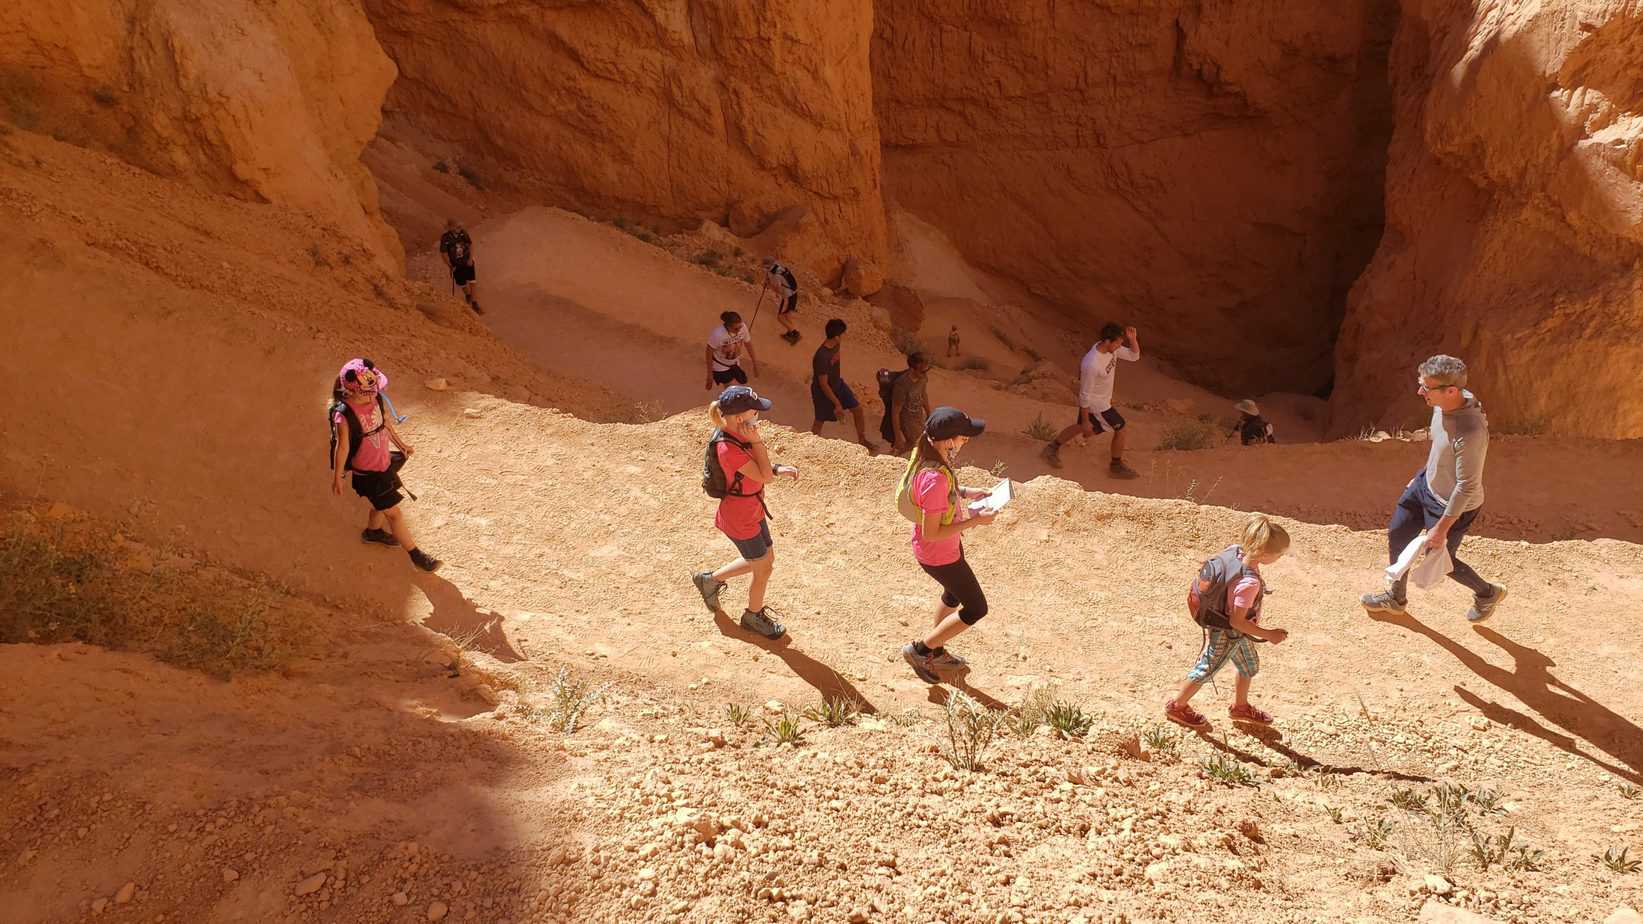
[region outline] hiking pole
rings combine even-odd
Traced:
[[[754,322],[756,322],[757,317],[762,306],[762,302],[769,285],[769,279],[767,274],[756,304],[755,311],[752,318],[747,325],[750,333]]]

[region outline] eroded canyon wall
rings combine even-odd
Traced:
[[[869,2],[821,3],[810,0],[640,0],[618,3],[489,2],[485,0],[366,0],[371,19],[402,74],[390,95],[390,118],[405,118],[417,131],[458,147],[465,157],[545,201],[597,214],[689,223],[708,217],[749,236],[790,208],[808,211],[783,251],[825,278],[836,274],[850,256],[882,265],[886,235],[880,191],[878,129],[873,114],[870,63],[872,10]]]
[[[1415,364],[1433,352],[1451,352],[1469,361],[1474,386],[1497,429],[1613,437],[1643,437],[1643,288],[1643,6],[1616,0],[1471,4],[1444,0],[1407,0],[1392,60],[1398,125],[1390,153],[1386,194],[1387,234],[1373,262],[1352,293],[1337,353],[1339,376],[1330,418],[1337,433],[1420,421],[1422,406],[1412,393]]]
[[[874,70],[888,197],[944,230],[974,263],[1021,281],[1043,297],[1070,307],[1094,326],[1109,318],[1137,324],[1150,349],[1173,359],[1190,378],[1225,389],[1315,391],[1330,382],[1334,336],[1347,290],[1373,251],[1379,232],[1381,159],[1390,128],[1384,57],[1396,20],[1395,0],[1356,0],[1327,4],[1271,0],[1139,0],[1103,3],[1039,0],[878,0]]]
[[[358,158],[379,127],[381,103],[395,74],[357,0],[66,0],[43,4],[13,3],[0,6],[0,117],[71,143],[105,149],[140,167],[218,192],[293,205],[368,245],[385,268],[398,269],[404,259],[397,238],[378,215],[375,182]]]

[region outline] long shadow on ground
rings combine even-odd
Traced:
[[[790,634],[773,640],[742,628],[720,609],[714,609],[714,621],[721,634],[731,639],[752,644],[780,659],[797,677],[816,689],[824,701],[843,700],[857,704],[859,711],[865,714],[874,714],[879,710],[844,676],[829,666],[811,657],[793,645]]]

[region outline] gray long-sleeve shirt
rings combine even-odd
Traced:
[[[1446,500],[1445,516],[1455,517],[1480,507],[1484,501],[1483,475],[1489,440],[1487,419],[1480,404],[1472,393],[1465,391],[1466,402],[1460,409],[1447,413],[1434,407],[1430,427],[1431,445],[1425,473],[1428,488],[1435,498]]]

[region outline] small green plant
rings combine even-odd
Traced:
[[[1221,753],[1216,753],[1203,763],[1202,768],[1205,775],[1213,781],[1232,786],[1253,786],[1257,783],[1250,771],[1237,761]]]
[[[911,727],[919,722],[920,717],[916,710],[909,709],[892,714],[887,717],[891,723],[903,728]]]
[[[1045,724],[1048,712],[1056,701],[1056,688],[1052,683],[1041,687],[1030,687],[1020,703],[1010,711],[1005,723],[1006,730],[1018,737],[1024,738],[1029,737]]]
[[[1343,823],[1343,813],[1341,808],[1326,805],[1324,808],[1334,824],[1339,825]]]
[[[1618,785],[1618,790],[1621,797],[1629,801],[1636,800],[1643,796],[1643,789],[1628,783]]]
[[[1503,835],[1483,835],[1475,831],[1471,832],[1473,859],[1481,870],[1487,870],[1492,866],[1505,864],[1511,852],[1515,835],[1515,826],[1511,826]]]
[[[1157,448],[1161,450],[1181,450],[1186,451],[1207,449],[1217,445],[1219,432],[1210,425],[1198,420],[1178,422],[1170,427],[1161,438]]]
[[[442,159],[433,163],[433,168],[435,171],[447,174],[450,173],[450,167],[448,163]]]
[[[1325,792],[1338,790],[1341,784],[1341,777],[1326,768],[1321,768],[1312,775],[1313,781],[1317,788]]]
[[[764,722],[767,736],[774,740],[777,745],[784,745],[796,747],[804,742],[804,732],[801,718],[789,712],[785,711],[775,719],[765,718]]]
[[[1544,861],[1544,851],[1532,848],[1526,845],[1518,845],[1512,848],[1511,854],[1505,861],[1506,867],[1511,870],[1528,871],[1538,871],[1542,869]]]
[[[1045,419],[1041,411],[1032,421],[1025,426],[1023,433],[1030,438],[1039,441],[1048,441],[1054,438],[1057,432],[1055,428]]]
[[[986,371],[991,369],[991,362],[984,357],[976,356],[963,356],[954,364],[954,368],[963,371]]]
[[[1428,812],[1427,798],[1424,794],[1418,793],[1413,788],[1403,787],[1394,790],[1389,798],[1389,802],[1395,807],[1408,813],[1424,813]]]
[[[1485,787],[1470,793],[1470,799],[1482,814],[1502,814],[1505,810],[1501,804],[1501,796],[1495,791]]]
[[[1180,737],[1168,727],[1163,725],[1155,725],[1147,728],[1143,735],[1142,740],[1147,750],[1156,755],[1166,758],[1179,758]]]
[[[541,713],[550,726],[566,734],[574,733],[579,726],[586,711],[605,696],[609,684],[595,686],[591,681],[571,675],[568,667],[562,664],[549,691],[549,706]]]
[[[706,267],[714,267],[718,265],[722,258],[721,254],[715,250],[710,249],[698,253],[692,260],[697,264]]]
[[[1005,478],[1009,469],[1007,463],[1002,460],[998,460],[991,466],[989,470],[992,475],[999,478]]]
[[[994,740],[1001,724],[1005,721],[1007,713],[987,708],[962,691],[951,691],[944,702],[945,738],[941,745],[941,755],[956,769],[974,772],[982,769],[986,752]]]
[[[804,713],[804,717],[819,724],[834,728],[854,724],[860,713],[860,704],[856,701],[843,697],[826,698],[819,704],[810,706]]]
[[[1057,701],[1051,705],[1045,716],[1046,723],[1065,737],[1085,737],[1093,725],[1093,718],[1085,713],[1078,705],[1063,701]]]
[[[734,727],[740,729],[745,728],[752,720],[752,712],[745,704],[737,703],[728,703],[725,708],[726,720]]]
[[[1609,847],[1602,856],[1594,854],[1593,858],[1597,860],[1610,871],[1619,874],[1629,874],[1637,872],[1643,865],[1643,861],[1628,859],[1629,847],[1622,847],[1618,849]]]
[[[1372,821],[1366,821],[1362,828],[1355,833],[1357,837],[1363,841],[1365,845],[1375,850],[1381,850],[1385,849],[1394,829],[1392,823],[1383,818],[1378,818]]]

